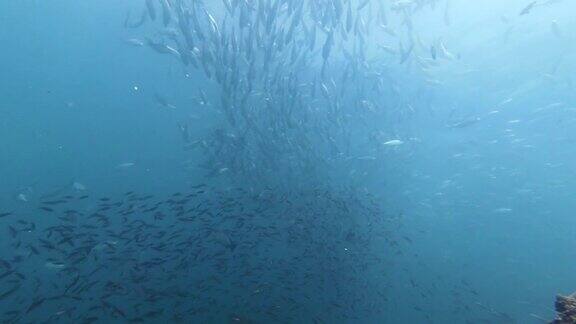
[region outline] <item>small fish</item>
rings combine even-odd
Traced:
[[[50,261],[45,263],[45,267],[49,269],[63,269],[66,265],[64,263],[53,261],[54,262]]]
[[[400,64],[402,64],[407,61],[411,54],[414,48],[414,42],[412,42],[407,50],[405,50],[402,43],[400,41],[400,47],[399,45],[400,51]]]
[[[400,140],[396,139],[394,140],[390,140],[386,142],[383,143],[383,145],[390,146],[398,146],[404,144],[404,142]]]
[[[130,38],[125,40],[125,43],[135,47],[143,47],[145,45],[144,41],[141,40],[136,38]]]
[[[61,204],[67,202],[67,200],[53,200],[51,201],[45,201],[41,202],[42,204],[47,205],[56,205]]]
[[[552,31],[556,37],[561,38],[562,38],[562,35],[560,29],[556,20],[553,20],[551,24],[551,27]]]
[[[13,238],[15,238],[18,232],[14,227],[10,226],[8,227],[10,235]]]
[[[155,95],[155,99],[158,104],[164,108],[172,109],[176,109],[176,106],[168,102],[168,100],[163,96],[157,93]]]
[[[33,254],[38,255],[39,255],[39,251],[33,246],[29,244],[28,246]]]
[[[157,42],[147,37],[146,41],[147,45],[152,48],[152,49],[158,53],[163,54],[171,54],[179,58],[180,58],[180,54],[177,50],[170,46],[169,46],[162,42]]]
[[[92,317],[87,317],[83,319],[81,323],[84,324],[90,324],[98,321],[99,319],[98,317],[90,316]]]
[[[357,11],[360,11],[361,10],[368,5],[370,1],[368,0],[366,0],[360,3],[359,4],[357,7]]]
[[[480,121],[481,119],[478,117],[474,117],[476,118],[472,118],[456,122],[452,123],[447,125],[447,127],[452,129],[465,128],[469,126],[474,125]]]
[[[450,12],[450,0],[448,0],[446,3],[445,9],[444,12],[444,22],[446,26],[450,26],[451,25]]]
[[[124,163],[119,164],[115,167],[118,169],[125,169],[130,168],[135,166],[135,163],[133,162],[126,162]]]
[[[346,31],[349,33],[351,31],[353,22],[351,21],[353,20],[351,6],[351,1],[348,1],[348,7],[346,25]]]
[[[2,279],[16,272],[14,271],[16,270],[10,270],[2,274],[0,274],[0,279]]]
[[[154,5],[153,0],[146,0],[146,5],[148,12],[149,15],[152,20],[155,20],[156,18],[156,10]]]
[[[127,14],[124,22],[124,28],[137,28],[143,25],[146,21],[148,17],[148,12],[145,10],[144,10],[141,15],[139,20],[133,23],[131,23],[130,19],[131,17],[130,12]]]
[[[455,55],[448,51],[444,43],[442,42],[440,42],[439,47],[439,49],[443,57],[447,59],[454,60],[457,58]]]
[[[322,51],[322,56],[325,62],[327,60],[330,54],[334,41],[334,31],[331,31],[327,37]]]
[[[13,214],[12,212],[3,212],[5,213],[0,213],[0,218],[3,218],[9,216]]]
[[[163,23],[166,28],[170,23],[171,21],[170,6],[167,0],[160,0],[161,3],[163,15]]]
[[[533,1],[524,8],[519,14],[520,16],[525,15],[530,13],[533,8],[537,3],[537,1]]]
[[[45,298],[37,298],[39,299],[35,299],[28,308],[26,312],[26,313],[30,313],[30,312],[43,304],[45,300]]]
[[[1,294],[0,295],[0,300],[1,300],[9,296],[18,290],[18,289],[22,286],[18,285]]]
[[[73,189],[77,190],[78,191],[83,191],[87,190],[87,187],[81,183],[75,181],[72,185]]]

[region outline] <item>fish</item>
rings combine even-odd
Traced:
[[[62,204],[68,202],[66,199],[62,199],[60,200],[44,201],[41,202],[41,204],[48,205],[57,205]]]
[[[146,0],[146,6],[150,19],[154,21],[156,18],[156,11],[153,0]]]
[[[134,167],[137,164],[133,162],[123,162],[125,163],[121,163],[117,165],[116,164],[116,169],[125,169]]]
[[[15,270],[9,270],[5,272],[1,274],[0,275],[0,279],[3,279],[15,273]]]
[[[10,296],[21,288],[21,285],[17,285],[13,287],[4,292],[0,293],[0,300],[2,300]]]
[[[155,97],[157,104],[164,108],[171,109],[176,109],[176,106],[175,106],[167,101],[167,99],[163,96],[157,93],[156,92]]]
[[[332,46],[333,46],[334,38],[334,33],[332,30],[328,35],[324,44],[322,51],[322,57],[325,62],[328,58],[330,54]]]
[[[471,117],[473,118],[464,119],[460,121],[454,122],[447,125],[448,128],[455,129],[467,128],[468,127],[476,124],[482,120],[480,117]]]
[[[451,0],[447,0],[446,3],[444,13],[444,23],[446,26],[450,26],[451,24],[450,12]]]
[[[12,226],[8,226],[8,232],[10,233],[10,237],[15,238],[16,238],[17,234],[18,234],[18,230],[17,230],[13,227]]]
[[[437,56],[437,52],[435,46],[433,45],[431,45],[430,49],[430,53],[433,60],[436,60]]]
[[[46,299],[44,298],[36,298],[29,306],[26,311],[26,314],[30,313],[30,312],[39,307],[44,303]]]
[[[143,43],[145,42],[141,40],[136,38],[128,38],[130,39],[126,39],[125,42],[127,44],[136,47],[142,47],[146,44]]]
[[[83,184],[79,182],[75,181],[72,184],[72,188],[77,191],[83,191],[87,190],[87,187]]]
[[[442,42],[440,42],[439,47],[440,52],[444,58],[451,59],[449,60],[454,60],[457,58],[452,53],[448,51],[444,43]]]
[[[534,8],[537,3],[537,1],[533,1],[530,3],[521,10],[519,14],[520,16],[529,14],[533,8]]]
[[[157,42],[149,38],[146,39],[146,44],[156,52],[160,54],[171,54],[180,57],[180,53],[175,49],[173,47],[169,46],[162,42]]]
[[[148,17],[148,11],[144,10],[137,21],[132,23],[130,21],[130,12],[127,13],[124,24],[124,28],[129,28],[133,29],[141,27],[147,21]]]
[[[559,38],[562,38],[562,34],[558,25],[558,22],[556,20],[552,20],[551,25],[551,29],[554,35]]]
[[[352,10],[351,5],[351,1],[348,1],[347,15],[346,22],[346,32],[350,33],[353,23]]]
[[[359,3],[356,9],[358,11],[359,11],[366,7],[370,2],[370,0],[363,0],[363,1]]]
[[[404,49],[402,42],[400,42],[399,50],[400,54],[400,62],[398,63],[402,64],[406,62],[410,56],[412,52],[414,47],[414,43],[412,41],[408,49]]]
[[[163,25],[166,27],[168,27],[172,19],[171,15],[170,6],[170,5],[167,0],[160,0],[161,6],[162,6],[163,20]]]
[[[90,306],[103,311],[108,316],[131,319],[133,315],[110,302],[112,296],[121,295],[128,302],[139,299],[123,286],[134,280],[144,291],[159,289],[147,275],[138,273],[138,268],[143,267],[164,277],[161,281],[170,282],[169,276],[177,275],[178,270],[160,271],[161,267],[185,266],[188,256],[195,258],[195,263],[209,265],[217,260],[231,258],[211,271],[216,281],[226,280],[226,272],[221,267],[233,266],[232,255],[237,258],[253,249],[255,244],[267,244],[269,236],[280,238],[278,226],[272,222],[257,230],[250,218],[238,217],[242,199],[258,199],[256,204],[251,203],[257,213],[270,222],[272,215],[278,215],[277,207],[269,212],[260,208],[268,198],[264,195],[254,195],[250,191],[242,188],[230,191],[238,194],[226,196],[205,183],[189,186],[186,191],[177,191],[160,198],[147,194],[140,194],[132,190],[120,194],[116,197],[109,195],[86,199],[94,200],[91,205],[106,207],[106,215],[96,212],[83,217],[78,217],[74,223],[63,222],[59,224],[59,217],[51,220],[57,223],[39,234],[38,245],[41,250],[28,256],[44,261],[46,269],[58,271],[62,284],[41,283],[38,292],[28,298],[21,311],[25,315],[38,309],[48,300],[57,300],[65,306],[66,300],[86,305],[88,317],[91,313]],[[99,225],[103,220],[112,221],[112,216],[134,209],[140,210],[138,217],[128,218],[118,223],[119,228],[105,232]],[[149,309],[138,313],[143,318],[161,318],[166,312],[162,309]],[[324,195],[329,198],[323,208],[338,210],[338,206],[345,203],[336,199],[327,191]],[[123,279],[117,282],[113,279],[88,281],[94,271],[100,276],[114,273]],[[161,299],[181,298],[188,295],[183,293],[178,297],[163,293],[145,293],[152,299]],[[126,254],[133,244],[138,244],[138,250],[142,252],[137,260]],[[64,205],[62,210],[54,210],[55,214],[67,215],[81,213]],[[188,228],[176,224],[192,224],[204,224],[197,233],[188,232]],[[279,194],[287,206],[300,203],[288,195]],[[60,291],[55,297],[45,298],[41,293],[45,290]],[[116,265],[108,270],[108,266],[94,267],[101,259]],[[346,241],[350,248],[359,236],[349,235]],[[77,203],[75,199],[63,199],[62,205]],[[48,251],[61,257],[45,258]],[[28,241],[27,246],[32,252],[36,244]],[[218,207],[212,207],[211,199],[218,199]],[[313,199],[317,203],[324,198],[316,194]],[[238,236],[235,232],[250,229]],[[132,205],[126,204],[131,199],[137,202]],[[19,224],[26,225],[30,222],[22,220]],[[341,232],[339,224],[334,230]],[[161,209],[162,217],[156,216]],[[225,227],[236,227],[235,231]],[[339,302],[337,308],[344,308]]]
[[[390,140],[383,143],[383,145],[390,146],[398,146],[404,144],[404,142],[398,139],[393,139],[395,140]]]

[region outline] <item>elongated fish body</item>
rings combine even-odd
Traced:
[[[154,5],[154,1],[152,0],[146,0],[146,5],[150,19],[154,21],[156,18],[156,10]]]
[[[334,31],[331,31],[327,37],[322,51],[322,56],[325,62],[327,60],[329,56],[333,45],[334,39]]]
[[[171,15],[170,6],[167,0],[160,0],[162,8],[163,18],[163,23],[166,28],[170,23],[172,19]]]
[[[392,140],[390,140],[386,142],[383,143],[383,145],[390,146],[398,146],[404,144],[404,142],[400,140],[396,139]]]
[[[555,20],[554,19],[551,23],[551,29],[554,35],[559,38],[562,38],[562,34],[558,25],[557,21]]]
[[[534,7],[537,3],[537,1],[533,1],[524,8],[519,14],[520,16],[524,15],[529,14]]]
[[[146,9],[144,9],[141,14],[139,20],[135,22],[130,22],[130,13],[128,13],[125,21],[124,26],[126,28],[136,28],[140,27],[147,21],[148,17],[148,13]]]

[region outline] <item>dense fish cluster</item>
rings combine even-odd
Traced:
[[[399,310],[407,312],[414,321],[431,322],[435,307],[442,305],[446,318],[471,323],[510,323],[512,319],[507,314],[478,301],[478,292],[468,280],[434,272],[412,249],[419,234],[404,229],[402,215],[384,214],[376,197],[352,188],[312,188],[305,191],[288,191],[278,188],[251,191],[236,187],[223,190],[203,183],[187,190],[162,196],[129,192],[115,196],[96,198],[84,191],[51,195],[19,210],[0,212],[0,225],[6,229],[3,254],[0,260],[0,319],[2,323],[156,323],[166,321],[173,323],[368,323],[395,320]]]
[[[259,192],[248,192],[240,188],[222,191],[200,184],[186,192],[178,192],[163,198],[129,192],[117,197],[92,198],[84,194],[64,195],[41,201],[37,210],[1,213],[2,226],[7,228],[11,251],[0,259],[0,299],[3,305],[0,317],[3,323],[99,323],[110,320],[131,323],[167,321],[173,323],[246,322],[345,322],[382,314],[385,308],[387,283],[376,284],[370,280],[374,273],[385,276],[394,255],[408,247],[410,239],[397,237],[398,218],[384,217],[373,197],[350,189],[332,190],[316,188],[306,192],[286,192],[270,189]],[[376,253],[384,247],[388,254]]]
[[[206,159],[202,166],[212,176],[226,173],[253,183],[285,183],[292,179],[325,181],[335,169],[349,169],[350,163],[358,158],[382,160],[387,145],[396,139],[393,129],[386,129],[382,122],[392,115],[399,116],[414,113],[409,103],[396,101],[399,91],[394,80],[390,80],[389,69],[398,64],[430,65],[441,59],[455,59],[442,42],[432,46],[433,56],[428,58],[428,47],[419,40],[412,27],[412,16],[427,8],[436,8],[437,0],[392,1],[350,0],[224,0],[220,6],[212,2],[177,0],[148,0],[142,14],[136,20],[127,15],[125,28],[142,27],[146,34],[128,40],[132,45],[146,45],[159,54],[170,56],[179,61],[189,74],[206,79],[206,86],[195,90],[199,95],[198,108],[206,104],[209,98],[216,98],[211,104],[221,115],[220,122],[206,135],[197,139],[190,134],[196,123],[183,123],[179,126],[188,149],[200,148]],[[163,107],[173,107],[166,99],[157,97],[158,104]],[[422,57],[412,57],[416,50],[426,54]],[[365,170],[347,170],[355,176]]]
[[[0,209],[0,226],[4,232],[0,250],[0,323],[372,323],[395,322],[399,313],[409,323],[515,323],[514,318],[480,298],[481,291],[465,269],[457,274],[433,269],[449,269],[459,255],[418,241],[431,229],[420,227],[403,212],[419,210],[430,225],[440,224],[440,212],[450,216],[446,233],[460,238],[453,250],[465,250],[469,234],[486,243],[484,228],[454,226],[456,215],[472,210],[505,218],[518,209],[508,196],[532,195],[530,186],[500,197],[491,191],[481,206],[464,187],[465,172],[480,174],[491,181],[508,169],[481,162],[475,140],[488,138],[491,145],[499,142],[475,133],[473,140],[458,142],[463,149],[440,161],[438,169],[450,169],[440,183],[420,166],[448,145],[444,139],[427,151],[413,149],[422,141],[405,121],[435,115],[431,90],[442,83],[432,71],[448,62],[459,64],[463,58],[441,36],[424,39],[417,33],[418,15],[426,11],[439,13],[440,24],[451,25],[450,1],[430,0],[144,0],[127,14],[123,24],[130,46],[145,48],[176,65],[190,81],[194,107],[183,107],[164,94],[154,93],[154,100],[161,109],[208,112],[197,119],[182,121],[176,125],[186,148],[202,171],[203,183],[177,192],[146,194],[137,189],[121,194],[99,194],[76,180],[44,197],[27,187],[16,194],[14,207]],[[466,139],[464,133],[487,122],[513,101],[513,95],[486,113],[459,113],[457,108],[444,107],[449,117],[440,121],[440,128],[455,138]],[[524,19],[555,1],[532,1],[514,10],[515,19]],[[524,148],[532,147],[513,134],[521,119],[506,120],[505,139]],[[130,158],[112,168],[119,173],[141,166],[139,161]],[[556,101],[533,112],[543,114],[565,105]],[[410,189],[394,187],[402,176],[412,182]],[[387,206],[385,200],[406,199],[404,207]],[[550,27],[559,39],[563,33],[555,20]],[[375,182],[387,190],[371,191]],[[416,74],[419,78],[401,80],[407,74]],[[397,158],[402,151],[413,160]],[[384,169],[388,178],[376,179]],[[397,196],[384,198],[388,190]]]

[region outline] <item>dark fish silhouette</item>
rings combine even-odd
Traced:
[[[148,13],[152,21],[153,19],[153,22],[156,18],[156,10],[154,5],[154,1],[152,0],[146,0],[146,5]]]
[[[534,7],[537,3],[537,1],[532,1],[534,2],[529,3],[526,7],[521,10],[519,14],[520,16],[523,15],[529,14]]]

